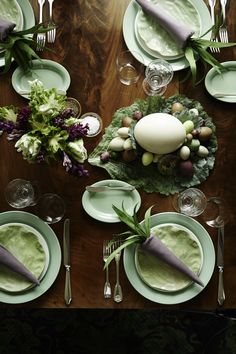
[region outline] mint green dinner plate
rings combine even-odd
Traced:
[[[35,24],[35,18],[33,10],[31,5],[28,0],[17,0],[19,6],[20,6],[23,16],[23,30],[33,27]],[[4,54],[4,52],[0,53],[0,67],[5,65]]]
[[[124,251],[123,259],[125,272],[130,282],[137,292],[146,298],[154,302],[162,304],[177,304],[188,301],[198,295],[202,291],[205,289],[195,283],[190,284],[189,286],[181,290],[174,292],[164,292],[154,289],[143,282],[138,273],[135,264],[135,257],[136,245],[128,246]],[[200,223],[193,219],[182,214],[171,212],[161,213],[151,216],[151,227],[163,224],[172,223],[183,226],[191,231],[197,237],[202,249],[203,255],[202,266],[199,275],[199,277],[206,287],[212,276],[215,265],[215,252],[213,243],[208,233]]]
[[[28,95],[23,92],[30,91],[30,85],[29,81],[33,81],[37,79],[37,80],[41,81],[45,89],[56,88],[57,90],[61,90],[66,92],[70,85],[70,76],[67,70],[60,64],[54,61],[50,60],[43,59],[39,60],[37,59],[32,61],[32,67],[29,72],[25,72],[19,67],[17,67],[12,76],[12,85],[16,92],[27,99]]]
[[[61,250],[59,242],[56,235],[48,224],[47,224],[38,217],[30,213],[21,211],[9,211],[7,212],[0,213],[0,225],[3,225],[11,223],[17,223],[25,225],[32,227],[41,234],[47,244],[49,252],[49,261],[48,265],[47,270],[42,279],[39,286],[35,286],[24,291],[16,293],[6,292],[0,290],[0,302],[12,304],[16,304],[25,303],[33,300],[39,297],[47,291],[52,285],[57,277],[61,264]]]
[[[110,223],[120,222],[120,220],[115,212],[112,207],[112,204],[119,208],[122,208],[122,202],[127,213],[133,214],[134,206],[137,205],[137,211],[141,204],[141,199],[138,192],[135,188],[133,191],[127,191],[113,190],[101,192],[91,192],[85,191],[82,198],[82,204],[85,211],[92,217],[97,220],[105,222]],[[127,183],[119,180],[103,180],[95,183],[91,186],[97,187],[106,186],[131,186]]]
[[[148,65],[151,61],[155,59],[155,57],[151,55],[142,48],[139,43],[136,37],[135,32],[135,23],[136,17],[140,8],[136,2],[132,0],[129,4],[125,12],[123,20],[123,34],[124,40],[129,50],[137,52],[142,55],[144,61],[144,65]],[[191,0],[192,5],[196,8],[200,18],[201,28],[200,33],[203,34],[212,26],[210,14],[208,9],[206,5],[203,0]],[[187,60],[183,57],[177,59],[169,60],[167,61],[171,64],[174,71],[178,71],[183,69],[189,66]],[[204,36],[204,39],[210,39],[210,32]],[[136,59],[139,60],[138,56]]]
[[[224,66],[229,70],[220,73],[214,68],[210,69],[205,78],[205,86],[210,95],[221,101],[231,103],[236,103],[236,61],[230,61],[221,63]],[[218,93],[222,94],[221,97],[216,97],[214,95]],[[232,96],[230,95],[228,94],[232,94]]]

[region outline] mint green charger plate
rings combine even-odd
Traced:
[[[172,305],[182,303],[188,301],[198,295],[206,287],[212,276],[215,265],[215,252],[213,243],[210,236],[204,227],[198,222],[196,220],[182,214],[170,212],[156,214],[151,216],[151,227],[155,227],[157,225],[172,223],[185,227],[196,236],[201,246],[202,252],[202,265],[198,276],[204,284],[204,288],[195,283],[193,283],[179,291],[164,292],[155,289],[146,284],[141,278],[137,270],[135,262],[136,245],[135,244],[125,248],[123,258],[125,272],[131,284],[137,292],[144,297],[156,303]]]
[[[61,265],[61,250],[59,242],[54,232],[48,224],[47,224],[38,217],[30,213],[22,211],[8,211],[6,212],[0,213],[0,226],[5,225],[11,223],[16,223],[29,226],[36,230],[46,242],[49,253],[49,259],[47,269],[45,274],[44,274],[39,286],[35,286],[20,292],[8,292],[0,290],[0,302],[12,304],[19,304],[28,302],[33,300],[39,297],[45,293],[52,285],[56,279]]]

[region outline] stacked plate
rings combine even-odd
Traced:
[[[21,276],[0,264],[0,301],[14,304],[27,302],[37,298],[50,288],[57,276],[61,265],[61,252],[60,245],[56,236],[53,231],[48,225],[35,215],[26,212],[16,211],[5,212],[0,214],[0,244],[6,248],[36,276],[40,280],[40,285],[33,285]]]
[[[162,58],[170,62],[174,71],[177,71],[183,69],[188,66],[188,62],[184,57],[183,51],[179,48],[175,42],[162,26],[157,23],[152,17],[144,13],[138,4],[133,0],[130,3],[126,10],[123,21],[123,33],[124,39],[129,50],[139,52],[144,59],[144,64],[148,65],[150,61],[156,58]],[[158,3],[163,9],[178,21],[187,25],[195,31],[195,37],[199,37],[209,30],[211,26],[211,18],[208,9],[203,0],[178,0],[174,1],[158,0],[151,0],[154,4]],[[202,38],[209,39],[210,37],[210,32]]]
[[[164,304],[178,304],[190,300],[201,292],[204,288],[192,282],[184,275],[145,251],[138,245],[133,245],[126,248],[124,252],[124,266],[126,274],[130,282],[139,293],[146,298],[154,302]],[[170,213],[160,213],[152,216],[151,219],[152,232],[179,258],[193,271],[199,276],[205,287],[209,281],[214,270],[215,262],[215,255],[214,246],[209,235],[202,225],[195,220],[187,216],[181,214],[169,212]]]
[[[0,3],[0,17],[16,24],[15,30],[19,31],[20,30],[24,30],[33,27],[35,24],[34,12],[28,0],[1,0]],[[4,51],[3,51],[1,52],[0,53],[0,67],[4,66],[5,62],[4,57]]]

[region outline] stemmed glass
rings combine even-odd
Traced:
[[[15,179],[9,182],[5,189],[5,198],[9,205],[15,208],[20,209],[25,208],[29,206],[35,205],[37,203],[38,193],[38,187],[36,183],[28,181],[24,179]]]
[[[148,96],[164,95],[163,94],[167,88],[168,83],[169,84],[173,77],[173,69],[171,65],[166,61],[162,59],[157,59],[150,62],[145,71],[145,78],[142,85],[145,92]]]
[[[175,210],[186,215],[193,217],[195,217],[203,213],[207,205],[207,199],[204,193],[200,190],[196,188],[188,188],[182,192],[175,194],[172,200],[173,208],[174,206]]]
[[[37,205],[37,213],[39,217],[47,223],[49,224],[53,224],[59,222],[63,217],[65,213],[65,205],[64,201],[59,195],[52,193],[44,193],[39,199]]]

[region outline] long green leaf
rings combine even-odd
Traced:
[[[116,254],[120,252],[125,248],[134,243],[140,242],[139,241],[139,236],[137,236],[137,240],[134,238],[130,240],[126,241],[124,241],[124,243],[111,253],[111,254],[106,261],[104,267],[105,270],[107,267],[114,258],[115,258]]]
[[[190,66],[190,71],[191,69],[193,84],[197,83],[196,82],[196,75],[197,71],[196,62],[194,55],[194,52],[192,48],[191,47],[187,47],[185,50],[185,57],[187,60]]]

